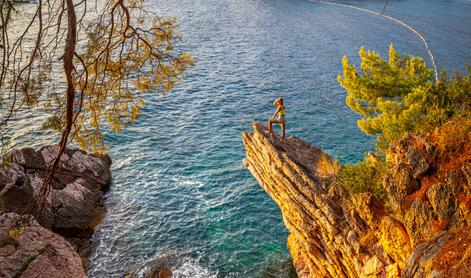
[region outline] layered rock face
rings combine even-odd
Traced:
[[[109,184],[111,177],[110,169],[111,161],[108,157],[98,157],[79,150],[67,149],[61,157],[59,170],[54,177],[46,199],[40,197],[43,184],[47,174],[47,169],[57,155],[58,146],[48,146],[36,150],[28,148],[13,151],[4,157],[0,171],[0,209],[3,219],[11,219],[5,222],[0,222],[0,225],[7,234],[0,234],[0,238],[10,238],[7,232],[15,230],[8,226],[12,219],[21,219],[20,215],[35,215],[36,222],[15,220],[16,229],[20,233],[14,246],[15,253],[7,252],[0,252],[0,257],[10,263],[10,268],[20,267],[26,256],[33,256],[40,251],[27,249],[23,252],[18,247],[29,245],[22,240],[42,242],[48,246],[61,241],[57,238],[66,239],[69,243],[60,242],[62,249],[73,248],[64,253],[71,252],[82,257],[82,264],[86,268],[91,245],[90,240],[94,228],[101,220],[105,212],[101,199],[103,192]],[[11,241],[3,241],[5,249],[11,250]],[[35,267],[40,264],[30,264],[31,269],[28,273],[34,273]],[[31,231],[29,227],[34,227],[34,233],[22,235],[27,231]],[[9,277],[0,267],[0,276],[5,275]],[[38,222],[45,229],[36,228]],[[61,277],[81,277],[79,276],[57,276]],[[49,233],[54,233],[55,237],[50,236]],[[52,273],[58,269],[51,268]],[[37,269],[38,273],[45,269]],[[52,231],[46,234],[47,229]],[[41,256],[46,256],[47,252]]]
[[[254,123],[254,133],[242,133],[247,153],[244,163],[261,185],[280,207],[286,227],[290,231],[288,246],[299,277],[464,277],[471,272],[471,236],[470,231],[471,177],[470,173],[471,155],[445,170],[439,152],[434,144],[416,136],[406,136],[388,152],[391,167],[384,181],[384,187],[388,192],[389,200],[379,200],[369,193],[353,194],[339,186],[335,178],[334,161],[319,149],[291,135],[282,145],[276,132],[270,136],[263,125]]]

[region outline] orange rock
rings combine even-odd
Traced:
[[[283,144],[275,131],[271,136],[263,124],[255,123],[253,133],[243,133],[244,143],[247,153],[244,163],[265,190],[280,207],[286,227],[290,232],[288,243],[294,265],[300,277],[421,277],[433,270],[435,277],[466,277],[460,275],[471,273],[470,226],[471,222],[467,196],[471,196],[471,157],[457,159],[445,174],[436,168],[450,159],[439,155],[444,146],[438,146],[429,138],[412,135],[407,135],[391,147],[386,157],[392,165],[383,185],[389,194],[388,206],[369,193],[352,194],[336,184],[335,177],[338,170],[335,162],[319,148],[314,147],[294,136],[287,138]],[[466,240],[455,236],[460,232],[450,232],[457,229],[467,229]],[[461,269],[455,272],[453,264],[459,265]],[[460,142],[454,141],[454,149]]]

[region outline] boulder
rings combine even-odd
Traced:
[[[36,208],[36,204],[33,197],[34,191],[31,185],[30,177],[25,174],[25,169],[20,165],[13,163],[8,163],[0,166],[0,209],[5,210],[18,212],[29,208],[29,212]]]
[[[111,159],[107,156],[99,157],[95,155],[89,154],[82,150],[78,149],[66,149],[60,159],[60,170],[61,176],[65,176],[82,177],[101,186],[107,185],[111,177],[110,167],[111,165]],[[55,158],[59,149],[58,145],[44,146],[36,151],[30,148],[16,149],[5,156],[5,161],[17,164],[27,169],[43,171],[47,170],[51,163]]]
[[[51,185],[45,193],[43,185],[51,165],[58,152],[58,146],[47,146],[36,150],[29,148],[14,150],[5,156],[0,171],[0,213],[12,212],[23,215],[28,214],[34,215],[39,224],[63,236],[68,240],[83,259],[83,267],[87,266],[91,247],[90,239],[94,228],[101,220],[105,213],[105,209],[101,201],[101,197],[109,184],[111,179],[111,159],[106,156],[100,157],[75,149],[66,149],[60,160],[59,167],[52,179]]]
[[[56,230],[90,230],[100,221],[96,221],[103,215],[104,207],[100,204],[103,191],[110,182],[111,177],[109,160],[92,155],[80,150],[66,149],[60,160],[60,166],[53,179],[42,213],[37,216],[37,220],[44,226]],[[4,160],[4,167],[0,172],[0,203],[5,211],[10,211],[22,214],[27,213],[35,213],[40,206],[40,198],[32,198],[41,194],[48,168],[57,154],[58,146],[47,146],[36,151],[30,148],[15,150],[8,154]]]
[[[403,211],[405,203],[405,198],[410,195],[419,190],[421,185],[421,178],[431,169],[433,161],[437,155],[436,147],[430,144],[424,137],[407,134],[396,143],[391,146],[387,152],[387,156],[392,165],[391,169],[384,179],[384,187],[389,194],[390,204],[397,212]]]
[[[87,277],[82,267],[81,259],[70,243],[61,236],[45,228],[38,224],[34,217],[27,215],[21,216],[15,213],[5,213],[0,216],[0,277],[25,277],[74,278]]]

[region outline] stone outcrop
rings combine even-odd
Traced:
[[[435,277],[462,277],[459,273],[471,273],[471,241],[469,232],[471,195],[471,155],[457,163],[450,167],[434,143],[418,136],[406,136],[388,151],[389,170],[384,180],[384,187],[388,194],[388,200],[380,200],[368,192],[355,194],[340,186],[336,180],[334,162],[327,154],[292,135],[282,145],[278,134],[269,135],[265,126],[255,122],[253,133],[243,133],[244,143],[247,153],[244,163],[265,190],[280,207],[285,225],[289,231],[288,246],[299,277],[421,277],[431,274]],[[456,251],[464,255],[456,257]],[[455,271],[456,264],[462,268]]]
[[[21,216],[14,213],[5,213],[0,216],[0,277],[49,277],[54,278],[71,277],[78,278],[86,276],[82,266],[81,258],[76,252],[71,244],[62,237],[38,224],[36,220],[30,215]]]
[[[0,213],[14,213],[22,215],[34,215],[39,224],[57,234],[66,238],[82,258],[85,269],[91,248],[90,238],[94,228],[101,220],[106,210],[101,202],[101,198],[111,179],[110,166],[112,161],[107,157],[99,157],[80,150],[67,149],[61,157],[59,168],[52,180],[48,194],[41,194],[44,187],[42,186],[46,178],[48,168],[58,153],[58,145],[42,147],[37,150],[29,148],[14,150],[5,156],[0,168]],[[40,196],[47,196],[42,200]]]

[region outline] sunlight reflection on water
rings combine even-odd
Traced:
[[[407,30],[381,19],[352,11],[299,0],[295,1],[280,0],[220,1],[173,0],[148,2],[148,8],[179,19],[182,38],[178,48],[194,55],[197,64],[188,73],[186,78],[168,97],[148,96],[140,121],[120,134],[106,134],[113,161],[113,185],[105,197],[108,214],[96,230],[89,273],[91,277],[118,277],[153,258],[173,253],[184,262],[181,277],[189,277],[185,271],[204,271],[224,277],[287,277],[289,271],[285,271],[289,255],[286,246],[287,234],[278,208],[241,163],[245,154],[240,133],[250,129],[254,120],[263,121],[273,113],[272,100],[282,94],[287,102],[288,135],[294,134],[326,150],[343,162],[351,162],[362,158],[363,154],[373,148],[373,140],[363,135],[356,126],[357,117],[344,103],[345,94],[335,80],[341,69],[341,56],[347,54],[354,63],[361,44],[385,54],[391,41],[399,51],[426,57],[422,43]],[[414,26],[427,37],[440,68],[461,69],[464,62],[471,63],[470,44],[471,4],[460,1],[442,1],[412,0],[389,3],[388,12]],[[36,146],[53,142],[55,138],[43,131],[35,130],[45,115],[38,111],[35,115],[21,114],[11,127],[14,131],[11,138],[16,146]],[[360,6],[375,9],[382,8],[382,1],[348,1]],[[271,276],[263,272],[279,265],[280,271]]]

